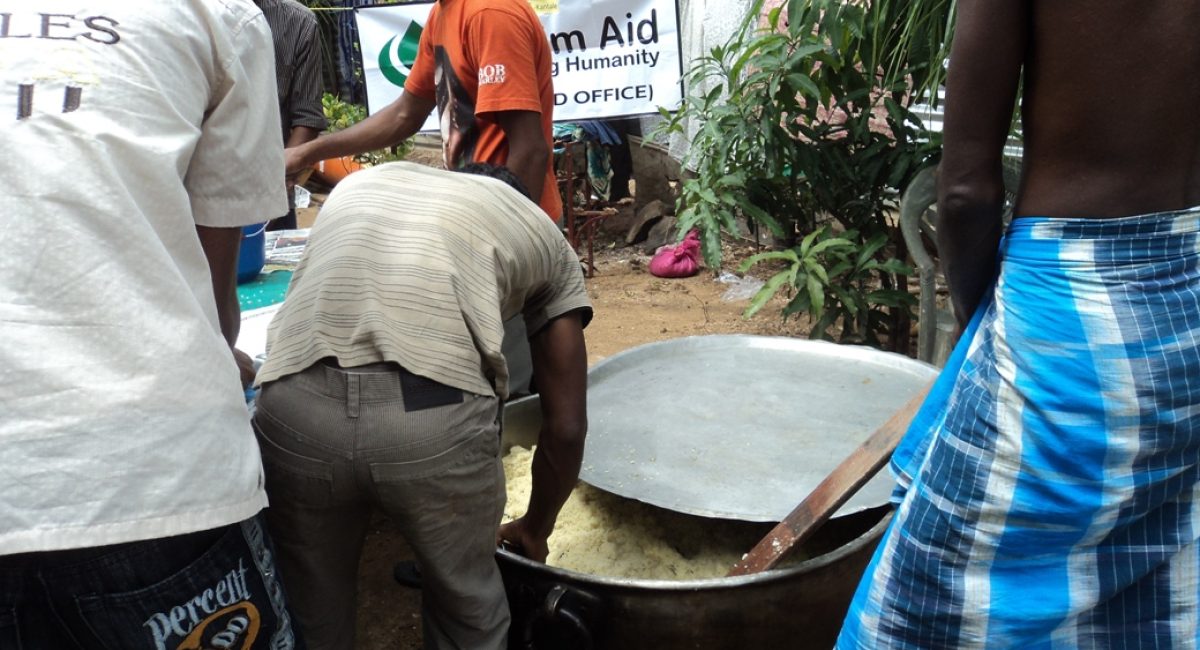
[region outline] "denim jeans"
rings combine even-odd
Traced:
[[[258,516],[235,525],[181,536],[85,549],[0,556],[0,650],[196,650],[200,649],[287,650],[300,649],[274,566],[273,549]]]

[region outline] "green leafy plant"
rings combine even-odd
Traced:
[[[343,101],[335,95],[328,93],[324,93],[322,99],[323,110],[328,123],[328,131],[332,133],[349,127],[361,121],[367,117],[367,109],[362,105]],[[387,162],[402,160],[412,150],[413,146],[411,139],[391,148],[363,153],[355,156],[355,160],[364,165],[375,165]]]
[[[367,112],[364,106],[343,101],[335,95],[325,92],[322,97],[322,105],[328,124],[328,131],[333,132],[342,130],[366,118]]]
[[[869,3],[840,0],[788,0],[759,23],[762,2],[757,3],[732,39],[699,59],[685,77],[690,87],[709,89],[688,94],[680,111],[666,113],[665,132],[687,133],[687,123],[700,124],[684,163],[696,176],[683,182],[677,211],[680,236],[695,227],[700,231],[704,256],[709,268],[720,268],[720,232],[733,230],[740,216],[790,245],[803,238],[797,247],[753,257],[746,268],[762,262],[787,263],[790,269],[772,277],[746,313],[757,313],[777,291],[794,292],[783,316],[804,312],[815,322],[811,336],[829,339],[840,325],[839,340],[878,344],[890,325],[903,328],[912,301],[904,287],[906,267],[897,259],[899,236],[891,215],[901,189],[939,150],[939,139],[927,131],[909,107],[937,87],[946,51],[951,0],[873,0]]]
[[[794,293],[782,311],[784,318],[799,313],[809,313],[814,321],[812,338],[833,338],[829,330],[836,324],[841,323],[840,341],[880,344],[877,335],[891,326],[879,308],[903,308],[912,304],[912,297],[906,293],[876,287],[876,278],[879,273],[899,274],[908,272],[905,265],[897,259],[878,260],[876,254],[888,243],[886,235],[880,234],[860,244],[859,232],[849,231],[836,236],[828,225],[806,235],[796,248],[761,253],[745,260],[738,268],[743,273],[757,264],[770,261],[783,262],[787,267],[772,276],[752,299],[745,315],[749,317],[760,311],[781,288],[790,287]]]

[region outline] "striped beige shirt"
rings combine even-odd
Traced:
[[[262,384],[303,370],[324,357],[334,357],[345,367],[388,361],[398,363],[413,373],[474,393],[507,398],[507,369],[501,350],[505,320],[523,312],[531,336],[551,320],[576,309],[583,310],[585,324],[592,314],[578,259],[555,224],[534,204],[499,180],[405,163],[389,163],[353,174],[338,185],[325,204],[311,232],[305,253],[292,279],[285,302],[269,327],[267,359],[257,378]]]

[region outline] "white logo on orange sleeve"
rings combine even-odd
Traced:
[[[506,72],[504,64],[494,64],[481,67],[478,72],[478,86],[498,84],[503,84],[506,79]]]

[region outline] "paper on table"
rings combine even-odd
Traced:
[[[272,265],[295,266],[301,259],[307,242],[310,229],[299,229],[267,232],[266,240],[266,263]]]
[[[282,304],[277,304],[268,307],[242,312],[241,317],[241,325],[236,347],[255,359],[261,359],[265,358],[268,325]]]
[[[297,209],[303,209],[309,207],[311,200],[311,193],[306,188],[299,184],[294,186],[294,207]]]

